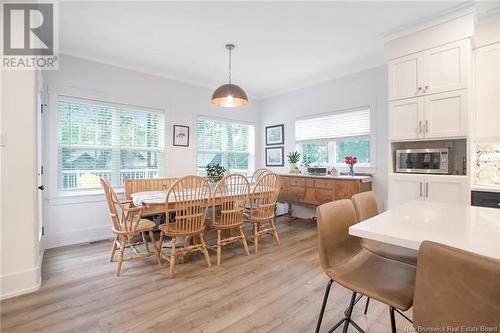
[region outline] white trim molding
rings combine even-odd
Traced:
[[[37,266],[27,270],[12,273],[0,276],[0,300],[3,300],[21,295],[37,291],[41,286],[41,267],[43,259],[43,251],[39,256]]]

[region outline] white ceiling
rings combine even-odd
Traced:
[[[60,50],[64,53],[204,86],[215,88],[227,80],[227,52],[223,46],[229,41],[237,44],[233,54],[233,82],[244,88],[250,96],[258,98],[273,95],[378,65],[383,63],[383,40],[386,35],[436,16],[463,3],[461,1],[369,2],[136,2],[60,2]]]

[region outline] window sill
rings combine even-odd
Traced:
[[[104,193],[102,189],[91,189],[87,190],[78,190],[58,191],[52,196],[47,199],[50,206],[51,205],[60,205],[77,204],[95,202],[101,202],[105,200]],[[122,187],[114,190],[121,197],[124,192]]]

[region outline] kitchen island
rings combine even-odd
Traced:
[[[280,174],[280,193],[277,201],[288,204],[288,214],[291,215],[292,211],[292,205],[298,205],[310,207],[315,207],[327,202],[343,199],[350,199],[352,195],[362,192],[371,190],[371,185],[373,178],[370,176],[350,176],[346,175],[334,176],[327,175],[323,176],[319,175],[297,174]]]

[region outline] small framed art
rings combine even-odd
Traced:
[[[284,147],[282,146],[280,147],[266,147],[266,166],[284,166]]]
[[[173,146],[177,146],[188,147],[189,145],[189,126],[178,125],[174,125],[173,138]]]
[[[268,126],[265,128],[266,138],[266,146],[275,145],[283,145],[284,143],[284,124],[279,124],[281,125]]]

